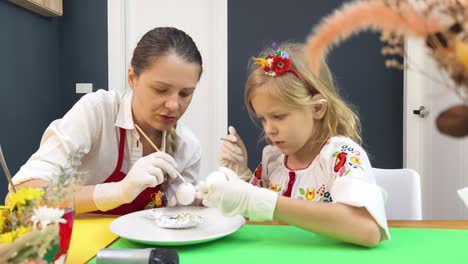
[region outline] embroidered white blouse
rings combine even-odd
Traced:
[[[94,185],[104,182],[113,172],[117,164],[120,133],[119,128],[127,129],[122,172],[127,173],[135,162],[143,156],[143,150],[139,135],[135,129],[131,107],[133,93],[129,91],[125,93],[114,91],[100,90],[82,97],[63,118],[53,121],[46,130],[42,138],[39,148],[21,168],[13,178],[14,184],[19,184],[28,180],[37,179],[50,180],[56,178],[59,172],[57,165],[64,166],[67,162],[67,158],[70,154],[80,149],[85,153],[81,161],[80,171],[85,173],[85,185]],[[188,182],[195,184],[199,181],[198,177],[200,168],[201,150],[201,144],[192,132],[179,121],[176,128],[177,144],[174,158],[178,165],[177,169]],[[168,191],[169,198],[175,193],[176,185],[170,183],[179,179],[170,179]]]
[[[366,153],[359,144],[346,137],[332,137],[308,167],[300,170],[291,170],[285,165],[286,158],[276,146],[266,146],[263,151],[262,162],[256,170],[251,180],[252,185],[268,188],[290,198],[319,202],[327,202],[340,203],[358,207],[365,207],[380,226],[381,232],[381,241],[390,239],[385,211],[386,192],[375,183],[375,179],[371,169],[371,165]]]

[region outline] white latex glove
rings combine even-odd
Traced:
[[[219,208],[224,215],[230,216],[240,214],[254,221],[269,221],[273,220],[273,215],[275,210],[278,197],[277,193],[267,189],[256,187],[242,180],[234,179],[233,180],[219,181],[209,184],[207,184],[203,187],[207,188],[206,193],[201,197],[207,206]]]
[[[203,198],[208,194],[209,186],[216,183],[220,182],[224,182],[237,180],[241,180],[237,174],[231,170],[225,167],[219,167],[218,170],[211,173],[206,177],[205,181],[201,181],[197,184],[196,189],[196,193],[195,197],[198,199],[202,200],[203,205],[208,207],[207,201]]]
[[[149,187],[154,187],[164,182],[164,172],[168,174],[171,178],[177,177],[177,172],[175,168],[177,165],[174,159],[168,154],[161,152],[156,152],[144,157],[143,157],[136,161],[125,178],[118,182],[100,184],[96,185],[93,194],[93,199],[98,209],[102,211],[106,211],[117,207],[123,204],[132,202],[142,191]]]
[[[230,126],[228,130],[229,130],[229,135],[226,136],[220,151],[219,164],[232,170],[236,172],[242,179],[247,180],[252,176],[252,173],[248,167],[248,157],[246,148],[242,140],[237,132],[234,127]]]

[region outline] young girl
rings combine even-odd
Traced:
[[[390,238],[384,209],[385,191],[376,185],[368,157],[360,145],[359,124],[358,117],[342,100],[336,92],[330,72],[325,63],[322,64],[319,76],[315,77],[308,67],[302,44],[285,44],[262,53],[260,58],[254,58],[255,63],[247,81],[245,95],[246,103],[252,115],[263,123],[265,140],[270,144],[264,148],[261,163],[250,180],[251,184],[238,180],[210,184],[204,198],[206,203],[217,207],[226,215],[242,214],[254,221],[279,220],[324,235],[345,241],[369,247],[376,246],[379,242]],[[246,150],[240,138],[232,127],[221,151],[221,163],[239,174],[248,174]],[[222,170],[226,175],[234,172]]]
[[[32,156],[13,178],[13,182],[19,188],[29,186],[44,186],[49,180],[56,179],[60,171],[58,166],[65,166],[68,157],[72,153],[82,150],[79,170],[86,173],[84,183],[77,192],[75,199],[75,209],[77,213],[99,211],[115,214],[124,214],[143,209],[149,205],[158,207],[177,203],[174,199],[175,190],[181,180],[177,178],[177,171],[190,183],[196,183],[200,166],[201,146],[198,140],[190,130],[178,121],[189,105],[202,72],[202,59],[197,47],[190,36],[178,29],[169,27],[153,28],[143,36],[134,51],[128,73],[128,81],[132,91],[122,93],[115,91],[99,91],[83,96],[63,118],[52,122],[44,133],[39,150]],[[142,135],[147,135],[153,143],[166,152],[156,152],[149,141]],[[170,176],[166,180],[164,173]]]

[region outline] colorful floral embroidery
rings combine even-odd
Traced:
[[[259,186],[261,182],[260,182],[255,176],[252,180],[251,184],[254,186]]]
[[[256,186],[263,187],[262,176],[262,164],[259,164],[256,169],[254,173],[254,178],[252,180],[252,185]]]
[[[315,189],[311,188],[305,188],[307,189],[301,188],[299,188],[299,192],[301,196],[298,197],[302,200],[307,200],[309,201],[314,200],[315,196],[316,197],[315,193]]]
[[[334,202],[333,201],[331,195],[328,191],[324,193],[323,198],[323,202],[328,203]]]
[[[332,202],[332,199],[330,194],[326,189],[325,185],[323,183],[320,188],[316,190],[313,188],[308,188],[310,187],[304,188],[299,188],[299,194],[296,199],[311,201],[322,202]]]
[[[156,192],[158,193],[153,193],[151,196],[153,204],[154,202],[154,207],[157,208],[166,207],[167,205],[167,197],[165,193],[160,191]]]
[[[352,162],[359,165],[363,165],[361,163],[361,161],[359,157],[351,157],[350,160]]]
[[[317,194],[320,196],[323,196],[325,191],[325,186],[323,183],[320,188],[317,190]]]
[[[313,200],[315,197],[315,189],[313,189],[307,188],[306,196],[306,200]]]
[[[278,184],[271,184],[269,187],[269,189],[275,192],[281,192],[282,188],[283,187],[276,185]]]
[[[342,166],[338,172],[338,174],[340,177],[344,175],[346,169],[344,165],[343,168]]]
[[[349,174],[352,169],[358,169],[365,170],[362,166],[361,158],[359,157],[361,154],[359,150],[355,150],[347,145],[343,145],[340,150],[336,152],[331,156],[335,158],[334,171],[341,177]]]
[[[333,157],[336,157],[334,168],[334,171],[337,172],[345,165],[347,158],[347,153],[343,152],[339,152],[341,153],[335,153]]]

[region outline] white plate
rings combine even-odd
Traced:
[[[150,209],[147,210],[161,210],[166,214],[175,214],[183,212],[188,212],[201,216],[204,221],[195,227],[184,229],[167,229],[159,227],[155,222],[146,216],[146,210],[136,212],[121,216],[116,219],[111,223],[110,228],[113,233],[129,240],[141,243],[155,245],[184,245],[200,243],[209,241],[223,237],[235,232],[245,224],[245,219],[241,216],[226,217],[221,214],[217,208],[196,207],[186,206],[188,207],[181,207]]]

